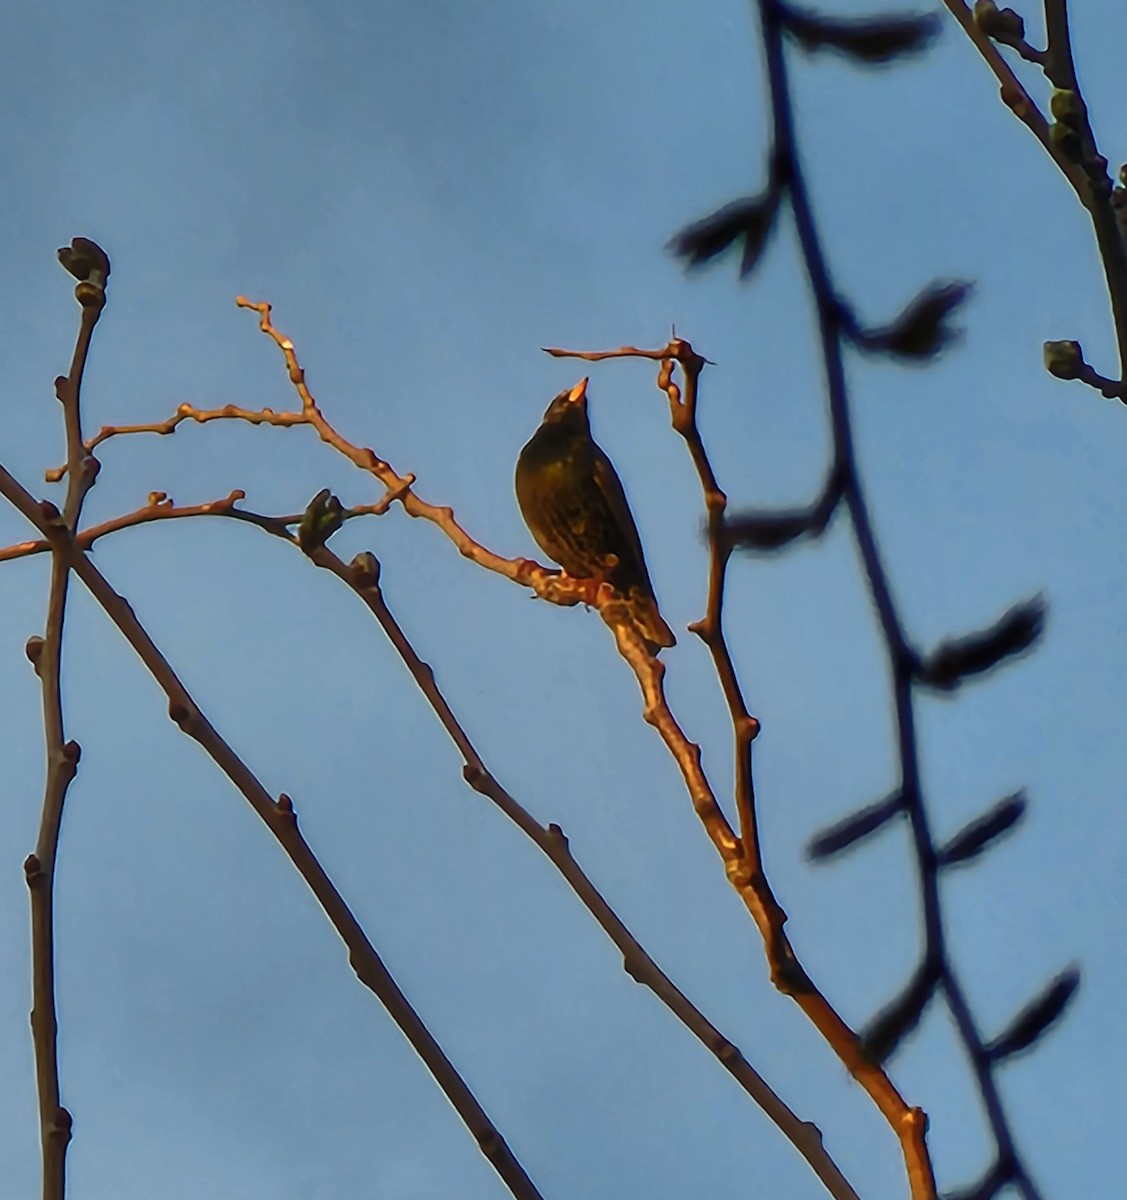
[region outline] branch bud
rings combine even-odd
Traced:
[[[363,552],[352,559],[350,565],[354,585],[363,589],[375,589],[379,586],[381,564],[372,552]]]
[[[1043,347],[1043,359],[1046,369],[1057,378],[1068,380],[1079,378],[1083,362],[1081,347],[1077,341],[1072,340],[1046,341]]]
[[[986,36],[1005,43],[1024,40],[1025,30],[1023,18],[1011,8],[1007,8],[999,10],[993,0],[979,0],[974,6],[973,14],[975,23]]]
[[[1083,112],[1079,95],[1074,91],[1066,89],[1054,89],[1050,102],[1050,109],[1054,120],[1072,129],[1078,129],[1081,124]]]

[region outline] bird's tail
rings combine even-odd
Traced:
[[[628,612],[635,626],[644,638],[657,648],[667,648],[676,645],[676,639],[672,631],[660,614],[657,603],[653,596],[634,587],[626,598]]]

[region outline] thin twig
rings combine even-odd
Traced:
[[[706,512],[709,549],[709,583],[705,617],[690,627],[708,646],[727,703],[733,725],[735,758],[735,797],[743,850],[753,876],[764,874],[756,815],[751,745],[760,731],[760,723],[748,710],[724,630],[723,615],[727,570],[732,548],[723,535],[727,498],[718,484],[700,434],[697,418],[700,374],[707,362],[686,340],[672,339],[658,377],[658,386],[668,394],[673,428],[684,438],[700,480]],[[673,362],[679,363],[684,379],[683,393],[673,378]]]
[[[962,27],[998,80],[1001,86],[1000,94],[1002,101],[1034,135],[1053,159],[1077,194],[1082,200],[1085,187],[1084,172],[1063,154],[1052,140],[1049,123],[993,42],[978,26],[971,10],[963,0],[943,0],[944,4]]]
[[[76,546],[86,551],[98,540],[110,534],[153,522],[202,516],[224,516],[260,526],[267,531],[285,536],[288,527],[298,525],[303,517],[302,512],[280,516],[268,516],[235,507],[247,495],[242,489],[234,489],[225,497],[193,505],[176,505],[162,493],[151,493],[148,503],[140,508],[79,531],[75,538]],[[13,560],[47,552],[52,548],[46,539],[35,539],[0,548],[0,562]],[[344,509],[340,514],[342,522],[368,515],[384,515],[399,495],[388,491],[380,501]]]
[[[102,426],[97,434],[85,442],[86,451],[92,451],[104,442],[114,437],[147,433],[165,436],[173,434],[182,422],[190,420],[202,425],[216,420],[238,419],[253,425],[266,424],[278,427],[287,427],[309,424],[309,418],[303,413],[278,413],[268,407],[260,410],[247,409],[231,404],[215,409],[200,409],[188,403],[182,403],[171,417],[158,422]],[[68,464],[45,471],[45,482],[58,482],[67,474]]]
[[[104,278],[97,284],[79,282],[75,290],[81,306],[80,323],[69,374],[56,380],[56,393],[63,409],[70,477],[63,516],[51,505],[50,527],[63,536],[49,539],[53,555],[44,638],[31,638],[26,649],[41,682],[47,767],[44,796],[35,851],[25,859],[24,868],[30,896],[32,947],[32,1027],[41,1136],[43,1200],[63,1200],[65,1193],[66,1157],[72,1134],[73,1116],[61,1103],[57,1039],[58,1029],[55,979],[54,882],[67,791],[76,774],[80,753],[79,743],[66,740],[62,698],[62,650],[70,567],[63,545],[80,518],[83,502],[97,475],[96,463],[85,453],[82,440],[80,402],[82,380],[94,330],[105,304]]]

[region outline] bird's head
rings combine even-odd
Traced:
[[[552,400],[543,417],[543,425],[554,427],[562,431],[589,429],[586,392],[588,380],[585,376],[580,382],[570,389],[560,393]]]

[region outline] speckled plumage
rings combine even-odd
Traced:
[[[541,549],[574,578],[592,578],[608,582],[628,603],[628,610],[639,632],[656,648],[675,645],[675,637],[659,613],[637,530],[621,483],[609,459],[592,437],[586,403],[586,378],[578,386],[557,396],[544,414],[543,422],[518,457],[515,481],[517,499],[527,526]]]

